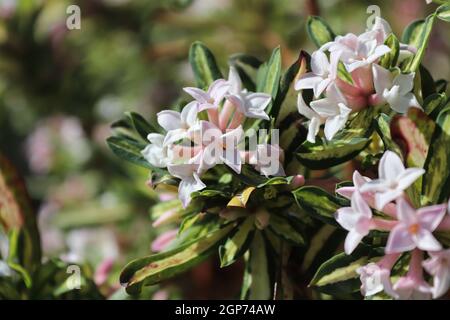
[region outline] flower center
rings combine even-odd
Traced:
[[[208,99],[207,102],[211,104],[214,104],[214,100],[212,97]]]
[[[417,234],[420,228],[419,224],[415,223],[417,224],[414,224],[410,225],[408,229],[409,233],[413,234]]]

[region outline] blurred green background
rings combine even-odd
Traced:
[[[300,49],[315,50],[305,31],[305,19],[309,14],[320,15],[327,20],[337,34],[363,32],[370,14],[366,10],[369,5],[378,5],[384,18],[390,22],[395,33],[400,37],[404,27],[415,19],[422,18],[435,9],[435,5],[426,5],[424,0],[369,1],[355,0],[338,0],[316,1],[292,0],[77,0],[0,0],[0,151],[14,163],[25,178],[38,215],[45,256],[60,256],[69,261],[89,262],[95,268],[107,261],[112,261],[113,268],[105,284],[107,296],[115,291],[114,298],[125,297],[118,284],[118,272],[130,259],[151,253],[150,245],[157,232],[150,224],[149,207],[160,200],[146,184],[148,173],[115,158],[104,143],[111,123],[121,117],[124,111],[137,111],[148,118],[176,103],[183,86],[192,85],[193,78],[187,59],[189,44],[196,40],[203,41],[216,54],[219,64],[226,70],[228,55],[240,52],[252,54],[264,60],[275,46],[281,45],[285,67],[293,62]],[[239,270],[222,271],[219,278],[214,262],[208,262],[191,272],[189,276],[177,279],[163,288],[151,287],[143,298],[211,297],[220,298],[234,297],[239,284],[224,285],[239,276]],[[450,29],[438,21],[424,62],[436,79],[450,77],[449,45]],[[67,30],[67,6],[77,4],[81,10],[81,30]],[[221,281],[223,290],[214,290]]]

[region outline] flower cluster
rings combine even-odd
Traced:
[[[450,230],[450,215],[446,214],[447,208],[446,204],[435,205],[414,209],[404,191],[424,174],[424,170],[417,168],[405,168],[399,156],[391,151],[386,151],[380,161],[378,171],[379,179],[373,180],[363,176],[356,170],[353,175],[353,186],[336,189],[337,193],[351,200],[351,207],[339,208],[335,215],[336,221],[345,229],[349,231],[345,240],[345,252],[350,255],[361,241],[372,230],[389,232],[384,257],[376,263],[372,262],[358,270],[362,284],[361,290],[364,295],[369,296],[383,291],[395,299],[428,298],[437,298],[446,293],[450,285],[450,249],[445,249],[432,233],[436,231]],[[397,279],[393,285],[391,279],[391,271],[397,261],[405,253],[410,253],[409,268],[407,274]],[[433,285],[429,285],[424,279],[423,268],[433,279]],[[378,210],[378,214],[374,216],[372,209]],[[423,262],[425,253],[429,258]]]
[[[313,89],[314,99],[308,105],[300,92],[298,96],[298,112],[309,119],[307,140],[314,143],[321,125],[324,125],[324,135],[327,140],[333,139],[337,132],[343,128],[352,112],[357,112],[364,108],[387,104],[395,111],[399,113],[405,113],[411,107],[421,108],[415,96],[411,91],[413,87],[414,73],[401,74],[397,68],[387,69],[380,65],[380,58],[389,53],[392,49],[384,43],[391,33],[391,29],[388,23],[378,16],[372,29],[358,36],[351,33],[344,36],[338,36],[332,41],[325,44],[311,55],[311,72],[303,74],[295,84],[295,90]],[[415,49],[406,45],[400,44],[399,62],[414,53]]]
[[[200,179],[201,175],[218,164],[224,163],[236,173],[240,173],[242,162],[247,161],[265,176],[271,175],[276,176],[284,175],[284,171],[280,161],[283,152],[276,143],[271,144],[265,143],[256,145],[253,150],[241,151],[239,147],[244,142],[244,124],[247,118],[270,120],[265,110],[272,100],[270,94],[249,92],[243,86],[237,71],[234,67],[230,67],[228,80],[220,79],[213,82],[206,91],[193,87],[187,87],[183,89],[195,100],[186,105],[181,112],[170,110],[161,111],[157,115],[158,124],[165,130],[166,134],[151,133],[147,136],[150,143],[142,152],[146,160],[154,167],[167,168],[171,175],[180,179],[178,196],[185,208],[189,204],[191,193],[202,189],[206,186]]]

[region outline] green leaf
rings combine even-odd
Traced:
[[[399,115],[393,118],[391,125],[392,136],[398,145],[402,146],[404,158],[408,167],[423,168],[428,152],[431,139],[435,126],[434,121],[427,116],[423,111],[417,108],[409,108],[407,115]],[[420,206],[420,198],[422,187],[422,176],[407,190],[410,199],[415,206]]]
[[[353,138],[349,140],[334,140],[328,144],[318,143],[312,144],[308,142],[304,143],[298,153],[296,154],[299,161],[307,167],[311,169],[325,169],[342,163],[352,159],[359,154],[362,150],[366,148],[370,142],[370,139],[364,138]]]
[[[185,271],[197,264],[205,260],[208,256],[214,252],[230,231],[234,228],[234,224],[229,224],[218,230],[212,232],[198,239],[193,240],[179,247],[169,251],[153,255],[143,258],[135,260],[126,265],[120,276],[120,282],[127,285],[127,292],[131,293],[140,291],[142,286],[155,284],[172,277]]]
[[[421,96],[422,100],[436,93],[436,87],[435,82],[430,72],[422,65],[420,65],[419,69],[420,81],[420,85],[415,88],[414,92],[418,98]],[[420,92],[417,92],[419,88],[420,88]]]
[[[281,71],[281,54],[280,47],[276,47],[273,51],[269,60],[266,62],[259,68],[257,78],[257,92],[262,92],[267,93],[271,95],[274,100],[277,95],[280,83]],[[270,110],[270,106],[266,110],[267,114]]]
[[[191,46],[189,53],[189,59],[196,81],[198,88],[206,88],[215,80],[222,78],[222,75],[218,66],[215,58],[211,51],[201,42],[194,42]]]
[[[391,51],[381,57],[380,61],[380,65],[388,69],[396,66],[398,60],[400,48],[399,46],[399,42],[396,36],[392,33],[391,33],[386,40],[384,44],[391,48]]]
[[[318,47],[320,47],[326,43],[334,40],[335,36],[334,32],[332,30],[326,22],[321,18],[317,16],[310,16],[307,21],[307,32],[310,38],[315,44]]]
[[[334,218],[334,215],[337,210],[342,207],[342,202],[337,198],[331,195],[324,190],[320,188],[312,186],[305,186],[292,191],[298,205],[308,214],[315,218],[332,225],[337,225]]]
[[[448,82],[447,80],[443,79],[439,79],[435,82],[436,92],[439,93],[445,93],[447,88]]]
[[[241,295],[241,299],[252,300],[269,300],[272,296],[271,284],[268,266],[268,259],[266,251],[266,244],[260,232],[256,232],[252,243],[249,252],[247,252],[245,256],[246,262]]]
[[[109,137],[107,140],[108,145],[115,155],[122,159],[143,167],[145,168],[152,169],[157,171],[162,169],[152,167],[148,161],[142,156],[141,151],[145,148],[145,144],[128,138],[122,137]]]
[[[247,251],[253,239],[255,228],[255,219],[254,214],[244,220],[237,228],[237,232],[230,237],[226,240],[225,244],[219,247],[219,254],[221,263],[221,267],[225,267],[232,264]]]
[[[249,55],[243,54],[234,54],[229,59],[229,65],[235,67],[245,88],[248,90],[253,92],[256,91],[256,82],[257,74],[258,70],[262,63],[258,58]]]
[[[402,36],[402,43],[405,43],[411,45],[416,48],[418,48],[419,47],[421,34],[425,23],[425,20],[421,19],[423,20],[417,20],[408,25],[405,29]]]
[[[424,112],[417,108],[409,108],[407,115],[399,115],[393,118],[391,124],[391,130],[394,141],[396,141],[398,145],[401,145],[405,151],[405,157],[408,167],[417,167],[422,168],[426,159],[431,138],[435,128],[435,123]]]
[[[373,130],[373,119],[378,111],[378,109],[373,107],[364,109],[357,114],[353,119],[348,122],[347,126],[343,129],[334,137],[332,141],[322,141],[316,140],[316,144],[306,141],[296,150],[296,155],[299,162],[312,169],[325,169],[342,163],[352,159],[368,146],[371,140],[369,138]]]
[[[423,104],[423,108],[426,114],[428,114],[431,118],[436,119],[438,115],[445,106],[447,101],[447,98],[445,93],[436,93],[434,94],[429,96],[425,99]]]
[[[450,4],[443,4],[445,5],[441,5],[436,11],[437,17],[442,20],[448,22],[450,22]]]
[[[270,114],[273,118],[277,119],[279,112],[284,101],[291,87],[292,83],[299,73],[303,73],[306,72],[306,68],[309,63],[310,58],[308,53],[302,50],[301,51],[297,59],[286,71],[283,75],[280,82],[280,88],[273,104]]]
[[[377,261],[380,256],[384,255],[384,250],[380,249],[372,249],[369,247],[360,245],[351,255],[346,255],[345,253],[341,253],[333,257],[321,265],[311,281],[310,286],[314,287],[321,292],[333,295],[345,293],[350,293],[358,291],[361,285],[359,278],[359,276],[356,271],[359,268],[371,262]]]
[[[423,197],[422,200],[422,205],[429,204],[438,204],[447,199],[450,195],[450,147],[450,109],[445,108],[438,116],[438,125],[436,127],[432,137],[430,146],[424,167],[426,172],[423,177],[422,190]]]
[[[401,157],[403,156],[401,151],[399,147],[394,141],[391,134],[390,123],[390,119],[388,118],[390,117],[383,113],[377,117],[376,122],[376,129],[382,140],[385,148],[385,150],[390,150],[396,153]]]
[[[284,239],[290,243],[297,246],[302,246],[305,244],[305,240],[302,234],[293,227],[289,219],[283,216],[275,214],[270,214],[269,227],[275,234]]]
[[[139,114],[134,112],[125,112],[126,116],[129,118],[132,125],[135,130],[143,140],[147,142],[147,137],[149,133],[157,132],[159,131],[155,128],[148,122]]]
[[[417,71],[425,53],[431,33],[435,19],[435,14],[430,14],[426,19],[424,23],[420,29],[420,36],[417,43],[412,44],[418,49],[414,57],[406,67],[403,71],[407,73]]]

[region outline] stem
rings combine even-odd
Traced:
[[[231,122],[228,126],[228,129],[234,129],[238,127],[242,124],[245,117],[244,118],[244,114],[237,110],[235,110],[235,112],[233,116],[233,118]]]
[[[394,265],[398,259],[400,257],[401,253],[395,253],[391,254],[388,254],[383,257],[378,263],[378,266],[383,269],[386,269],[391,270]]]
[[[217,127],[219,124],[219,120],[218,109],[212,109],[212,108],[207,110],[209,121],[216,125]]]
[[[423,253],[419,249],[415,249],[411,254],[410,264],[409,265],[408,276],[412,278],[413,279],[422,279],[423,275],[422,267]]]
[[[374,229],[385,231],[389,231],[391,230],[396,226],[398,222],[396,221],[373,218],[371,222],[371,227]]]
[[[232,115],[235,109],[235,107],[230,101],[226,100],[224,104],[223,108],[220,113],[219,118],[219,126],[222,131],[224,131],[225,130]]]

